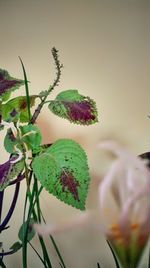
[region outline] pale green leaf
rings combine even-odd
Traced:
[[[20,128],[22,136],[22,141],[26,143],[28,145],[29,149],[33,150],[33,152],[35,152],[39,150],[39,147],[41,143],[42,137],[40,131],[38,127],[32,124],[28,124],[28,125],[21,126]]]

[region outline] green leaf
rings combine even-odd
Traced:
[[[17,135],[17,137],[15,137],[10,127],[8,130],[4,139],[4,146],[7,152],[11,153],[15,153],[16,151],[16,147],[15,149],[16,145],[18,149],[22,150],[22,145],[24,142],[27,146],[29,150],[30,149],[34,152],[32,153],[36,153],[42,150],[42,148],[40,148],[40,146],[42,138],[39,128],[36,126],[31,124],[27,124],[29,125],[20,126],[20,135]]]
[[[67,204],[71,205],[82,210],[86,209],[85,208],[85,202],[88,190],[89,181],[90,181],[89,173],[86,154],[79,144],[72,140],[66,139],[61,139],[57,141],[42,153],[34,159],[32,164],[33,170],[37,178],[41,183],[44,188],[50,193],[51,193],[59,199]]]
[[[11,92],[17,89],[21,86],[24,85],[24,81],[22,80],[11,77],[7,71],[2,69],[0,69],[0,98],[4,101],[8,100],[10,96]]]
[[[28,122],[28,114],[27,103],[26,96],[20,96],[15,98],[14,98],[10,100],[6,103],[2,105],[2,118],[4,121],[11,122],[16,122],[20,119],[21,122]],[[30,97],[30,105],[31,107],[34,106],[35,100],[37,96],[35,95],[31,96]]]
[[[22,137],[22,141],[26,143],[28,145],[29,149],[32,149],[35,154],[38,150],[39,152],[39,147],[41,143],[42,137],[40,131],[38,127],[32,124],[27,124],[29,125],[25,125],[20,127],[21,133],[23,137]]]
[[[15,252],[14,253],[18,251],[22,246],[22,244],[18,241],[14,243],[10,248],[11,249]]]
[[[15,152],[14,146],[16,146],[21,149],[19,145],[18,144],[17,146],[18,142],[18,141],[14,135],[10,127],[7,131],[7,132],[4,139],[4,145],[5,149],[9,154],[10,152],[10,154]]]
[[[51,111],[58,116],[66,119],[74,123],[84,125],[90,125],[95,123],[98,121],[97,114],[97,110],[95,102],[90,98],[79,94],[77,90],[66,90],[57,95],[56,99],[52,101],[50,101],[49,106],[48,106]]]
[[[26,234],[26,231],[28,231],[27,236],[27,241],[31,241],[35,234],[35,232],[33,228],[31,227],[34,223],[34,220],[32,219],[31,218],[29,222],[27,221],[22,224],[19,231],[18,235],[19,239],[23,242],[25,238]]]

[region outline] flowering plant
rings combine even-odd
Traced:
[[[13,214],[18,198],[21,181],[26,179],[26,195],[24,205],[23,218],[23,222],[18,232],[18,240],[7,251],[5,245],[1,240],[0,249],[0,266],[5,267],[5,257],[22,249],[22,262],[23,268],[27,268],[27,260],[28,244],[33,249],[43,266],[47,268],[52,268],[53,264],[46,247],[44,239],[44,235],[48,235],[54,247],[59,259],[59,267],[65,268],[66,266],[52,235],[77,226],[84,226],[85,223],[96,228],[104,233],[107,240],[115,261],[116,267],[131,268],[137,268],[140,262],[141,256],[149,238],[150,232],[150,176],[149,163],[145,163],[145,159],[150,159],[149,153],[144,154],[139,157],[135,156],[120,145],[111,141],[105,141],[98,146],[102,149],[106,149],[114,153],[118,157],[113,162],[98,188],[99,218],[94,220],[94,214],[90,211],[82,212],[74,218],[56,225],[46,224],[40,205],[40,194],[44,189],[57,198],[69,205],[81,210],[85,210],[85,205],[90,179],[86,154],[81,146],[73,140],[69,139],[61,139],[49,144],[42,144],[42,138],[40,130],[37,124],[37,119],[44,106],[48,104],[48,108],[52,113],[73,123],[84,125],[91,125],[98,121],[97,111],[95,102],[89,97],[84,96],[74,89],[65,90],[58,94],[56,98],[52,101],[49,97],[51,93],[60,82],[62,66],[59,61],[58,52],[55,48],[52,48],[52,54],[56,68],[56,77],[47,90],[43,91],[36,95],[30,95],[29,91],[27,75],[22,60],[20,59],[22,66],[24,77],[22,80],[11,77],[7,71],[0,69],[0,131],[5,130],[4,146],[9,155],[9,160],[0,165],[0,232],[7,231],[9,221]],[[14,195],[9,209],[7,215],[3,218],[2,212],[4,197],[9,186],[15,186]],[[13,91],[24,85],[25,87],[25,96],[21,96],[10,98]],[[32,242],[36,230],[42,251],[42,255],[35,249]],[[100,267],[99,262],[96,267]],[[148,266],[150,268],[150,260]]]
[[[75,124],[90,125],[97,122],[97,111],[95,102],[89,97],[83,96],[75,89],[71,89],[63,91],[57,95],[53,101],[49,97],[51,93],[59,84],[63,65],[59,61],[58,51],[52,47],[52,54],[56,68],[56,77],[47,90],[43,91],[36,95],[30,95],[27,76],[24,65],[20,58],[24,76],[23,80],[11,77],[6,70],[0,69],[0,131],[5,130],[4,146],[9,155],[8,161],[0,165],[0,232],[7,231],[9,221],[13,214],[18,197],[21,181],[26,179],[26,195],[23,216],[23,223],[18,233],[19,240],[12,245],[9,250],[5,249],[5,245],[1,240],[0,266],[5,267],[4,261],[6,256],[12,254],[21,249],[22,249],[22,263],[24,268],[27,268],[27,246],[30,245],[42,263],[44,267],[53,267],[43,238],[39,236],[39,240],[42,250],[43,256],[41,256],[33,246],[31,241],[36,232],[31,227],[35,222],[39,223],[45,220],[40,205],[40,194],[43,188],[65,203],[81,210],[85,210],[85,203],[90,179],[86,154],[81,146],[73,140],[69,139],[61,139],[49,144],[41,144],[42,138],[40,130],[36,123],[38,117],[42,110],[43,106],[48,105],[48,109],[57,116],[66,119]],[[4,191],[6,195],[7,187],[15,186],[14,196],[6,217],[3,220],[2,213]],[[20,96],[11,98],[11,94],[23,84],[25,87],[25,96]],[[55,242],[52,236],[50,236],[51,241],[60,260],[59,267],[66,267]],[[37,102],[37,107],[34,108]]]

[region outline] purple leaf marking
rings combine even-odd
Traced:
[[[11,163],[9,159],[8,161],[1,165],[0,166],[0,185],[3,185],[7,179],[7,176],[9,172],[11,165]]]
[[[79,186],[79,182],[77,182],[73,176],[69,171],[65,170],[66,171],[62,171],[62,172],[59,179],[60,179],[60,182],[62,186],[62,190],[64,193],[66,189],[67,187],[67,189],[73,196],[75,200],[80,201],[79,199],[77,187]]]
[[[80,102],[63,102],[64,105],[67,110],[68,116],[71,120],[72,121],[78,121],[84,124],[88,123],[90,120],[90,122],[95,120],[96,118],[93,108],[91,103],[87,101],[82,101]]]
[[[17,112],[15,108],[10,112],[10,116],[13,117],[15,117],[17,114]]]
[[[22,80],[20,80],[10,77],[9,73],[5,70],[0,69],[0,96],[6,93],[16,89],[20,86],[24,84],[24,81]]]

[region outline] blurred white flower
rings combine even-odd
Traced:
[[[124,267],[136,267],[144,247],[150,235],[150,172],[146,165],[145,161],[133,155],[120,145],[110,141],[106,141],[99,145],[100,148],[106,149],[112,151],[118,158],[113,162],[99,187],[98,192],[100,214],[104,222],[106,238],[111,242],[113,247],[118,255]]]
[[[113,162],[99,187],[98,194],[99,199],[100,213],[105,220],[105,224],[109,233],[113,235],[113,233],[109,227],[118,227],[123,234],[123,237],[128,239],[133,230],[138,229],[139,239],[145,233],[149,234],[150,230],[150,224],[149,226],[150,216],[150,172],[146,166],[145,161],[133,155],[124,148],[117,144],[111,141],[107,141],[99,145],[100,148],[106,149],[112,151],[118,158]]]

